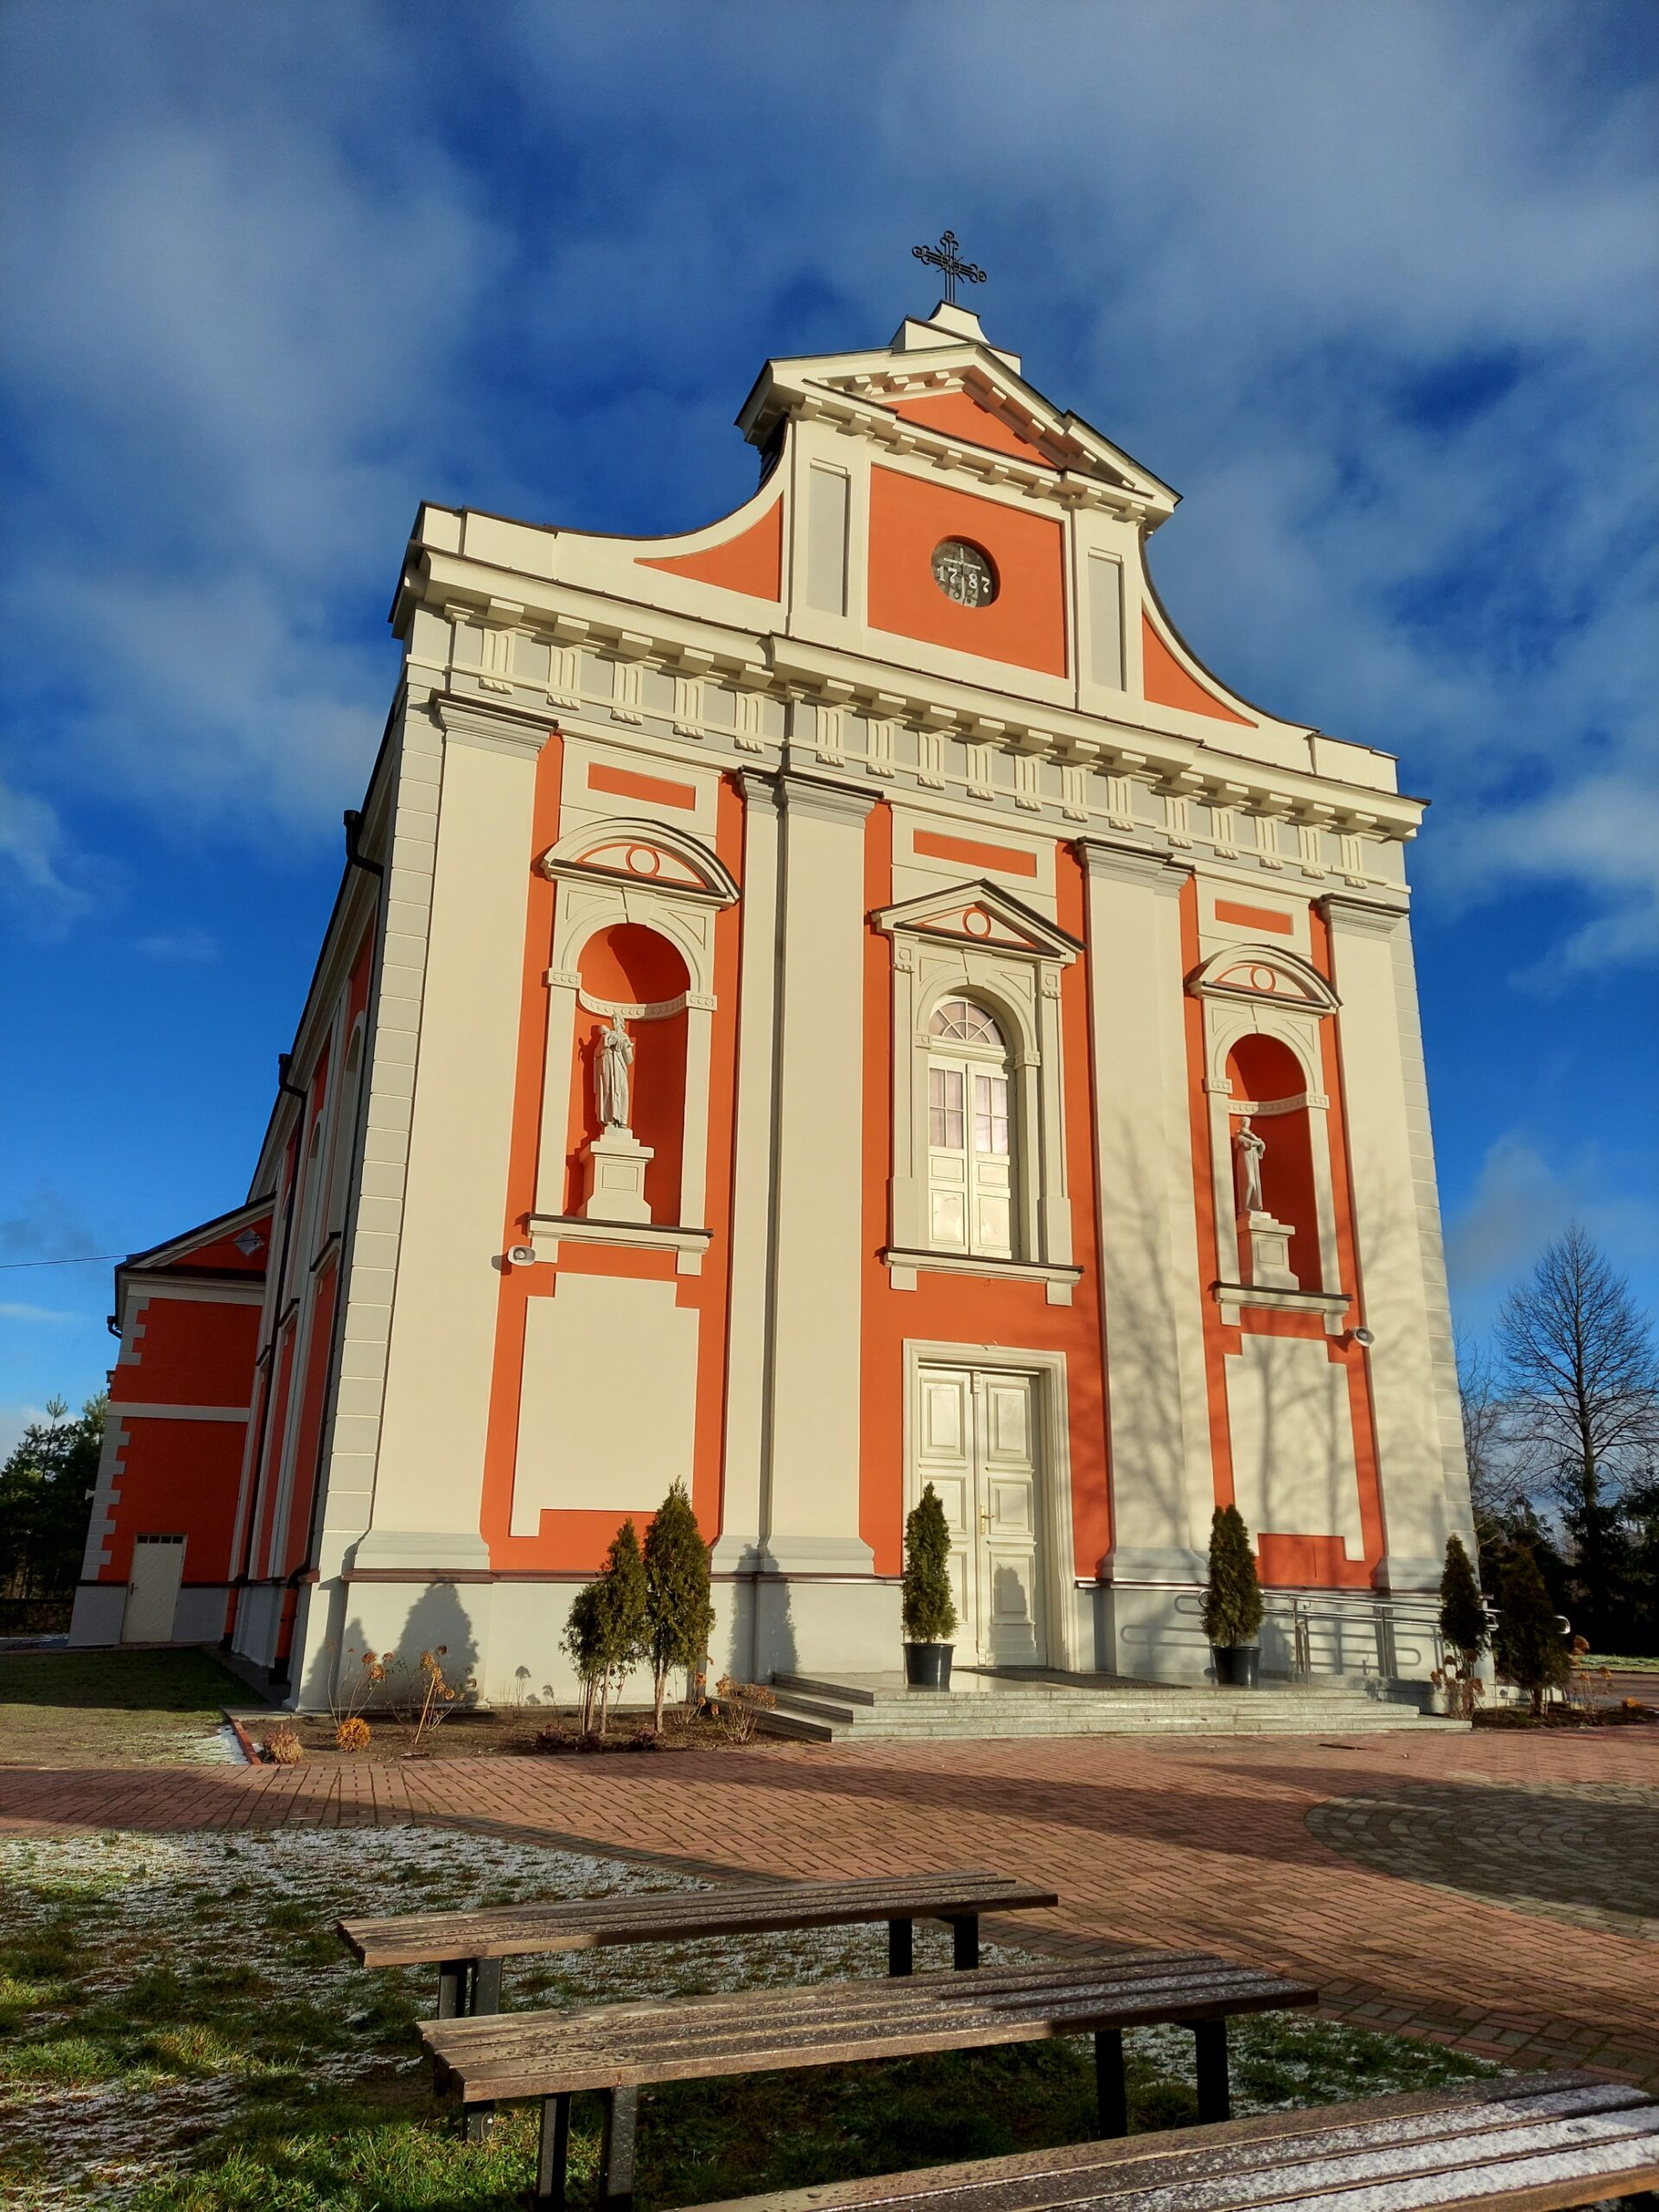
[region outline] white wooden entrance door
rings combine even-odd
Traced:
[[[123,1642],[162,1643],[172,1640],[176,1602],[181,1584],[186,1539],[181,1535],[139,1535],[136,1540],[122,1633]]]
[[[911,1503],[931,1480],[941,1500],[950,1530],[959,1625],[957,1647],[963,1660],[989,1665],[1043,1665],[1048,1660],[1039,1554],[1036,1379],[1016,1371],[926,1365],[918,1370]]]

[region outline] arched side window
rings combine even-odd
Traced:
[[[934,1249],[1007,1258],[1014,1256],[1013,1202],[1017,1182],[1014,1148],[1017,1135],[1011,1090],[1009,1049],[998,1024],[984,1008],[962,996],[941,1001],[929,1024],[928,1071],[930,1242]]]

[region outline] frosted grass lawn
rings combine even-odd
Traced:
[[[515,2108],[486,2146],[466,2146],[433,2099],[411,2024],[434,2009],[434,1969],[364,1973],[334,1933],[339,1916],[703,1886],[669,1872],[439,1827],[0,1840],[0,2200],[15,2212],[107,2204],[153,2212],[435,2212],[438,2206],[503,2212],[520,2201],[531,2169],[531,2115]],[[664,2088],[642,2097],[639,2199],[643,2211],[856,2172],[874,2172],[1086,2138],[1092,2131],[1092,2056],[1084,2042]],[[887,1930],[877,1928],[611,1949],[508,1966],[504,2001],[511,2006],[595,2002],[884,1973]],[[1235,2031],[1235,2102],[1241,2111],[1437,2084],[1491,2069],[1440,2048],[1289,2016],[1244,2023]],[[1193,2116],[1191,2036],[1169,2028],[1130,2036],[1131,2107],[1138,2126],[1173,2125]],[[577,2101],[572,2164],[577,2198],[591,2185],[597,2159],[597,2100]],[[949,1966],[949,1932],[921,1923],[915,1931],[918,1970]]]

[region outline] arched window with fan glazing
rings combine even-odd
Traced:
[[[1013,1225],[1017,1134],[1014,1117],[1008,1047],[997,1021],[985,1008],[966,997],[954,996],[941,1001],[930,1020],[928,1059],[930,1242],[933,1249],[1007,1258],[1014,1256]]]

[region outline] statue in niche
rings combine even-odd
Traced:
[[[603,1128],[629,1128],[630,1070],[635,1049],[619,1012],[613,1012],[610,1027],[601,1034],[594,1067],[597,1111]]]
[[[1267,1147],[1263,1140],[1252,1129],[1250,1116],[1243,1116],[1233,1141],[1237,1166],[1238,1209],[1242,1215],[1264,1211],[1262,1181],[1262,1160]]]

